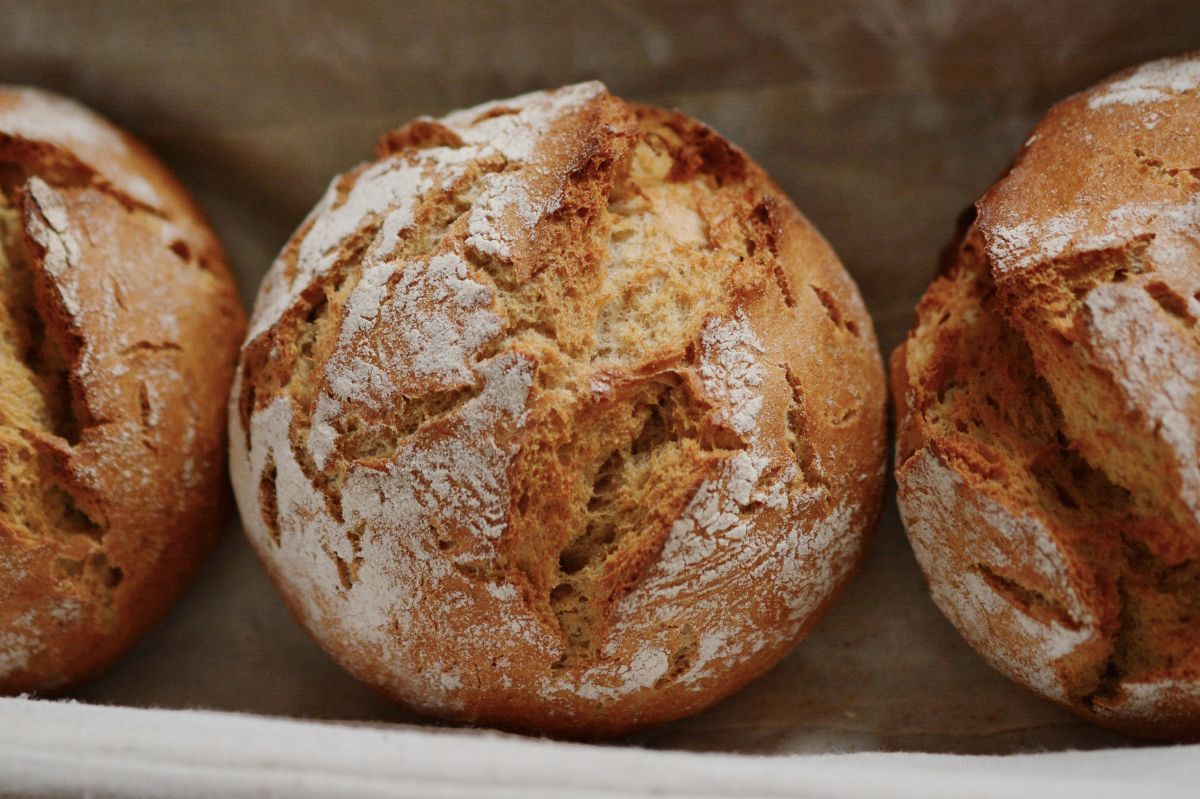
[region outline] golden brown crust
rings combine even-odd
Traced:
[[[85,678],[114,660],[163,614],[188,581],[217,534],[227,495],[223,452],[224,402],[245,321],[223,254],[206,223],[179,185],[141,145],[91,112],[65,99],[32,89],[0,89],[0,339],[0,562],[5,563],[0,585],[0,691],[54,690]]]
[[[352,673],[414,709],[454,720],[561,734],[610,735],[698,711],[771,667],[816,621],[857,564],[882,495],[884,387],[871,325],[855,288],[827,245],[750,159],[712,131],[681,115],[625,103],[591,83],[417,121],[383,138],[379,160],[342,176],[287,246],[263,284],[231,403],[231,468],[247,532],[300,622]]]
[[[1118,75],[1055,106],[1037,126],[1007,175],[985,195],[946,272],[931,286],[918,308],[916,327],[892,359],[893,388],[899,410],[897,453],[900,502],[911,540],[939,605],[984,657],[1021,684],[1088,717],[1130,732],[1160,738],[1200,737],[1200,453],[1196,428],[1200,406],[1200,144],[1193,130],[1200,108],[1200,55],[1152,63]]]

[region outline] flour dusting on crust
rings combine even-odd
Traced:
[[[29,217],[29,232],[32,238],[45,249],[43,260],[45,269],[54,279],[56,287],[67,311],[73,316],[79,316],[80,305],[73,277],[68,275],[69,270],[77,266],[80,252],[79,244],[69,224],[65,201],[58,193],[38,177],[32,177],[28,184],[30,194],[40,214]]]
[[[100,170],[104,178],[134,199],[151,207],[161,207],[165,197],[141,171],[145,168],[123,134],[105,120],[75,101],[33,88],[6,88],[4,97],[0,99],[0,133],[35,141],[51,143],[73,153]]]
[[[1200,60],[1181,60],[1167,59],[1146,64],[1140,67],[1128,77],[1105,85],[1103,89],[1090,95],[1088,99],[1088,108],[1097,109],[1115,105],[1138,105],[1168,101],[1178,94],[1193,91],[1200,86]]]
[[[920,451],[900,472],[901,513],[917,558],[929,579],[934,601],[962,633],[998,669],[1050,697],[1066,700],[1068,693],[1054,662],[1085,644],[1101,639],[1097,620],[1075,593],[1068,567],[1054,537],[1034,514],[1017,514],[988,497],[966,487],[963,479],[927,450]],[[980,564],[999,573],[1021,566],[1027,559],[1047,583],[1062,586],[1075,629],[1068,628],[1058,621],[1036,619],[996,591],[978,572]],[[990,629],[1001,622],[1018,633],[1010,637],[993,636]],[[965,536],[963,545],[953,545],[946,535],[950,529]],[[1011,552],[1021,553],[1015,561]]]
[[[496,108],[494,103],[454,113],[439,121],[462,136],[463,146],[442,146],[391,156],[369,166],[357,176],[347,196],[341,197],[342,178],[335,179],[302,228],[307,230],[300,242],[294,276],[280,257],[263,283],[249,335],[250,340],[268,330],[314,280],[328,272],[337,262],[346,239],[373,223],[383,232],[374,246],[385,255],[399,234],[413,223],[413,208],[420,198],[439,186],[448,186],[460,179],[467,164],[498,157],[514,165],[531,159],[546,128],[604,91],[600,83],[585,83],[552,93],[533,93],[504,104],[515,112],[473,122]],[[472,207],[468,245],[486,254],[509,257],[511,233],[506,231],[515,217],[521,223],[519,229],[527,231],[557,204],[557,194],[531,189],[528,179],[501,172],[484,177],[483,199]]]
[[[1177,346],[1173,325],[1157,316],[1158,306],[1145,291],[1129,290],[1117,283],[1093,289],[1085,300],[1089,321],[1097,338],[1106,345],[1099,352],[1124,390],[1130,412],[1140,417],[1148,432],[1156,433],[1164,439],[1175,456],[1182,497],[1195,515],[1200,519],[1200,439],[1193,414],[1200,388],[1200,360],[1195,351]]]

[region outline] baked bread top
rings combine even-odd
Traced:
[[[341,176],[282,252],[262,286],[233,396],[231,463],[244,521],[270,572],[306,627],[351,671],[416,709],[457,719],[546,731],[606,734],[685,714],[738,687],[774,662],[814,620],[856,564],[882,489],[883,381],[871,325],[855,289],[826,243],[750,159],[712,131],[681,115],[628,104],[590,82],[414,122],[380,140],[379,159]]]
[[[1200,60],[1194,55],[1152,63],[1126,72],[1055,106],[1035,129],[1006,175],[980,201],[944,271],[920,303],[917,326],[893,360],[893,378],[900,410],[898,458],[902,511],[935,597],[972,643],[1009,675],[1074,709],[1135,732],[1159,736],[1200,734],[1200,353]]]
[[[223,448],[224,400],[245,319],[221,250],[198,211],[164,168],[134,139],[72,101],[33,89],[5,88],[0,90],[0,555],[0,691],[50,689],[83,678],[112,659],[168,607],[220,527],[218,511],[225,497]]]

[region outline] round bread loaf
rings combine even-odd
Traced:
[[[871,324],[854,286],[828,245],[754,163],[713,131],[679,114],[633,105],[588,82],[415,122],[382,138],[378,160],[340,176],[273,265],[259,296],[231,401],[231,469],[247,533],[300,622],[351,673],[416,711],[458,721],[581,736],[609,735],[698,711],[774,665],[815,622],[856,568],[879,507],[884,474],[884,379]]]
[[[221,526],[222,508],[228,508],[224,448],[226,398],[245,321],[222,251],[197,209],[167,171],[138,142],[74,102],[33,89],[0,88],[0,692],[52,690],[85,678],[112,661],[165,612],[189,580]]]
[[[1010,678],[1079,713],[1122,730],[1154,737],[1196,738],[1200,727],[1200,330],[1200,55],[1148,64],[1057,104],[1036,128],[1006,176],[984,196],[918,309],[916,326],[891,362],[899,420],[897,455],[900,505],[908,533],[938,605],[980,653]]]

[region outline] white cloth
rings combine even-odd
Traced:
[[[434,799],[493,797],[596,799],[603,797],[922,797],[1070,798],[1193,797],[1200,795],[1200,747],[1188,746],[1009,756],[958,756],[893,753],[828,754],[766,757],[653,751],[624,747],[573,744],[477,732],[396,727],[364,727],[202,711],[148,710],[21,698],[0,699],[0,796],[172,797],[427,797]]]

